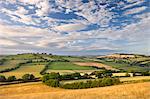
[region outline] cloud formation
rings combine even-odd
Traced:
[[[147,5],[148,1],[146,0],[66,0],[19,0],[1,0],[0,3],[0,47],[0,53],[15,53],[23,51],[24,52],[51,52],[65,54],[69,53],[84,54],[103,54],[117,52],[121,52],[150,54],[149,48],[149,44],[150,40],[148,37],[150,32],[149,25],[149,11],[148,13],[149,6]]]

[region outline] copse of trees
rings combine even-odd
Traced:
[[[17,80],[15,76],[9,76],[7,79],[8,82],[16,81]]]
[[[51,79],[55,79],[60,80],[61,77],[59,73],[51,72],[53,73],[49,73],[45,74],[42,78],[42,81],[45,82]]]
[[[0,75],[0,82],[9,82],[16,81],[17,80],[15,76],[9,76],[7,79],[4,75]]]
[[[84,78],[79,74],[81,73],[76,73],[78,72],[70,74],[61,75],[61,80],[71,80]]]
[[[95,71],[90,74],[90,75],[94,75],[99,78],[107,77],[111,77],[112,75],[112,71],[110,70],[105,70],[103,71]]]
[[[59,80],[55,79],[48,79],[50,80],[46,80],[44,83],[49,86],[54,87],[59,87],[60,85]]]
[[[2,82],[6,81],[6,77],[4,75],[0,75],[0,82]]]
[[[146,72],[141,72],[142,76],[150,76],[150,71],[144,71]]]
[[[26,82],[28,81],[35,80],[35,76],[32,74],[25,74],[22,76],[22,80]]]

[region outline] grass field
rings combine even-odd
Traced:
[[[63,56],[62,58],[66,60],[68,60],[72,62],[86,62],[90,61],[90,60],[82,58],[83,57],[76,57],[70,56],[72,57]]]
[[[6,69],[16,67],[16,65],[22,62],[25,62],[25,60],[8,60],[6,61],[5,61],[3,65],[0,65],[0,71]]]
[[[150,68],[148,67],[132,66],[128,65],[130,64],[123,63],[119,64],[120,63],[111,62],[107,62],[102,60],[98,61],[100,62],[107,65],[114,67],[113,68],[125,70],[130,71],[143,71],[150,70]]]
[[[55,73],[59,72],[61,74],[68,74],[77,72],[82,73],[86,73],[90,74],[92,72],[97,71],[101,71],[99,70],[50,70],[50,69],[46,71],[48,73],[53,72],[57,72]]]
[[[102,64],[103,63],[90,62],[73,62],[76,64],[82,66],[90,66],[103,67],[108,70],[118,70],[108,65]]]
[[[15,85],[1,86],[0,89],[0,99],[37,99],[149,99],[150,95],[150,82],[146,82],[144,83],[140,83],[130,84],[111,86],[98,88],[84,89],[72,90],[68,90],[57,88],[52,88],[42,84],[30,84],[26,85],[22,84]]]
[[[97,70],[95,68],[88,66],[81,66],[74,64],[70,62],[52,62],[54,63],[50,64],[48,69],[53,70]]]
[[[37,64],[32,64],[28,63],[30,64],[23,65],[19,68],[15,70],[8,72],[4,73],[0,73],[1,75],[5,75],[6,77],[9,76],[13,75],[17,77],[17,78],[21,78],[22,76],[23,75],[29,73],[29,74],[33,74],[37,77],[38,77],[42,76],[40,75],[40,71],[44,68],[45,64],[39,64],[41,65]]]

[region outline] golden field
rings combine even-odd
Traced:
[[[52,88],[42,84],[42,83],[21,84],[15,85],[0,86],[0,99],[149,99],[150,95],[150,82],[146,82],[142,83],[128,84],[112,86],[97,88],[86,89],[70,90],[63,89],[57,88]]]

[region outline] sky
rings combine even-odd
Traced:
[[[59,54],[64,55],[101,55],[115,53],[130,53],[143,54],[150,55],[150,1],[148,0],[0,0],[0,54],[6,54],[29,53],[35,53],[39,52]]]

